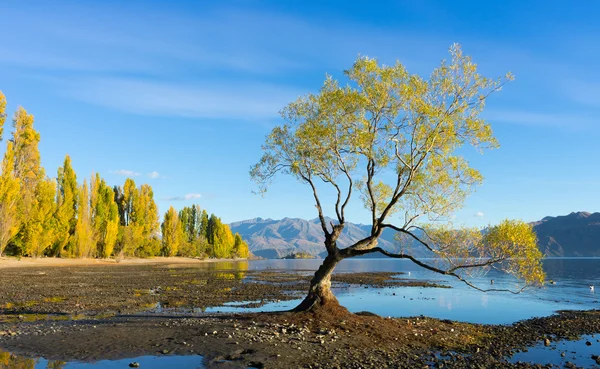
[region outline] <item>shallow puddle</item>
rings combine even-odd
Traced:
[[[567,362],[574,364],[578,367],[589,368],[600,368],[600,364],[591,356],[600,355],[600,335],[585,335],[578,340],[572,341],[564,340],[553,342],[548,346],[541,342],[534,346],[529,348],[527,352],[520,352],[513,355],[509,361],[513,363],[521,362],[525,362],[537,364],[551,364],[563,368]]]
[[[204,368],[202,361],[202,356],[146,356],[117,360],[103,360],[95,362],[69,362],[49,360],[42,358],[31,359],[5,352],[0,352],[0,369],[56,369],[105,368],[110,369],[136,367],[135,363],[137,363],[139,368],[152,369],[185,368],[195,369]]]

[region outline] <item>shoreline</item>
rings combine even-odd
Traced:
[[[119,260],[113,259],[77,258],[66,258],[46,257],[36,258],[24,257],[20,258],[14,257],[6,257],[4,256],[0,258],[0,269],[4,268],[27,267],[59,267],[82,266],[88,266],[99,265],[103,266],[116,265],[141,265],[186,264],[195,264],[225,262],[237,262],[255,260],[248,258],[226,259],[213,259],[209,258],[205,259],[182,257],[164,257],[142,258],[126,258]]]
[[[92,362],[103,360],[133,359],[141,356],[200,355],[206,368],[414,368],[544,368],[549,366],[521,362],[512,364],[508,359],[514,354],[544,341],[574,340],[583,335],[600,333],[600,310],[572,311],[560,311],[550,317],[534,318],[507,325],[475,324],[424,317],[385,318],[368,312],[353,314],[342,308],[310,313],[285,313],[216,314],[185,316],[151,316],[123,315],[105,319],[91,319],[76,321],[18,323],[11,326],[0,324],[0,348],[10,353],[28,358],[44,357],[49,360]]]
[[[294,300],[306,294],[311,276],[301,272],[265,269],[254,270],[243,260],[203,260],[180,258],[126,259],[122,264],[112,260],[43,258],[0,261],[13,266],[0,270],[6,283],[0,283],[0,350],[25,357],[90,362],[101,360],[134,359],[141,356],[202,355],[203,367],[210,368],[419,368],[543,368],[532,364],[513,364],[506,360],[514,353],[546,340],[576,339],[581,334],[600,334],[600,310],[564,311],[548,316],[519,321],[509,325],[478,324],[422,316],[386,317],[366,312],[351,313],[345,308],[335,305],[305,313],[203,313],[204,308],[232,304],[242,307],[255,308],[274,301]],[[395,272],[333,273],[332,284],[354,288],[419,287],[449,287],[431,281],[407,279]],[[230,262],[221,269],[214,261]],[[400,295],[397,304],[408,303]],[[592,348],[600,347],[594,338]]]

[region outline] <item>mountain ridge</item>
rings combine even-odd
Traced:
[[[280,258],[295,253],[304,252],[321,257],[325,256],[324,237],[318,218],[307,220],[299,218],[291,218],[275,219],[258,217],[231,223],[230,226],[233,232],[238,232],[248,242],[250,249],[255,255],[266,258]],[[538,221],[531,222],[538,237],[538,247],[547,256],[560,256],[573,257],[600,256],[600,212],[591,213],[584,211],[578,211],[567,215],[547,216]],[[345,247],[367,236],[371,229],[371,225],[347,223],[338,242],[341,247]],[[398,251],[399,247],[394,240],[394,232],[390,230],[385,230],[379,240],[378,246],[390,251]],[[427,250],[415,243],[410,246],[414,255],[420,257],[429,256]],[[332,222],[337,223],[332,218],[326,218],[327,223]],[[380,254],[373,254],[374,258]]]
[[[600,212],[591,213],[586,211],[580,211],[560,216],[548,216],[539,221],[531,223],[538,237],[538,246],[543,253],[548,256],[589,257],[600,257]]]
[[[323,256],[324,251],[324,237],[318,217],[310,220],[286,217],[279,220],[268,218],[257,218],[231,223],[230,227],[233,232],[238,232],[248,244],[254,255],[269,258],[280,258],[293,253],[304,252],[317,256]],[[346,247],[365,237],[371,229],[370,225],[347,223],[338,241],[339,247]],[[394,231],[385,230],[379,240],[379,246],[392,251],[394,250]],[[335,221],[330,218],[326,218],[327,223]]]

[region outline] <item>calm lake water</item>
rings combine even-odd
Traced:
[[[600,368],[600,364],[592,357],[599,354],[598,348],[600,335],[584,335],[578,340],[572,341],[564,340],[553,342],[547,347],[541,342],[525,351],[513,355],[510,361],[514,363],[521,361],[526,362],[552,364],[561,368],[566,367],[567,362],[571,362],[579,367],[588,368]]]
[[[334,291],[342,304],[354,312],[369,311],[384,316],[400,317],[422,315],[439,318],[491,324],[506,324],[536,316],[546,316],[563,309],[587,309],[600,308],[600,258],[553,258],[544,260],[544,268],[547,274],[547,279],[556,282],[545,287],[527,290],[517,295],[505,292],[479,292],[454,279],[424,270],[406,260],[378,259],[345,259],[336,269],[336,273],[353,272],[370,272],[379,271],[405,273],[400,276],[406,278],[441,282],[453,288],[441,288],[402,287],[390,288],[341,288]],[[150,356],[92,363],[69,362],[59,366],[42,358],[30,359],[12,356],[13,362],[7,368],[30,368],[41,369],[57,367],[68,369],[95,368],[126,368],[131,361],[140,362],[140,368],[202,368],[202,356]],[[511,361],[524,361],[562,365],[568,360],[580,366],[596,367],[590,355],[599,344],[597,340],[600,336],[584,336],[580,341],[561,341],[548,348],[540,344],[523,353],[514,355]],[[301,273],[311,273],[321,264],[321,260],[260,260],[251,262],[199,263],[198,268],[233,270],[268,270],[297,271]],[[484,288],[490,288],[490,280],[494,279],[496,288],[514,287],[515,279],[497,272],[492,272],[485,276],[475,279],[475,283]],[[208,312],[221,311],[233,311],[238,312],[279,310],[293,308],[300,300],[278,303],[271,303],[257,309],[243,309],[230,306],[207,309]],[[587,340],[595,342],[591,348],[585,345]],[[597,286],[599,291],[592,291],[589,286]],[[560,352],[567,352],[565,357],[560,356]]]
[[[162,369],[181,368],[197,369],[204,368],[201,356],[147,356],[118,360],[104,360],[92,363],[74,362],[49,361],[43,358],[32,359],[6,353],[0,352],[0,368],[5,369],[108,369],[118,369],[129,368],[129,364],[133,362],[138,362],[140,368]]]
[[[439,281],[452,287],[451,289],[441,288],[402,287],[390,288],[346,288],[333,290],[341,303],[353,312],[368,311],[384,316],[401,317],[419,315],[477,323],[506,324],[533,317],[550,315],[558,310],[571,309],[587,309],[600,308],[600,258],[553,258],[544,260],[544,268],[547,274],[547,280],[556,282],[541,288],[533,288],[516,295],[508,292],[480,292],[451,277],[443,276],[423,269],[407,260],[379,259],[348,259],[341,262],[336,269],[336,273],[353,272],[371,272],[378,271],[406,273],[400,277],[420,280]],[[259,260],[246,263],[245,267],[255,270],[267,269],[296,270],[305,273],[316,270],[322,261],[314,258],[313,260]],[[484,288],[490,288],[490,279],[494,279],[494,288],[514,288],[516,281],[510,276],[493,271],[484,276],[473,280],[476,284]],[[257,309],[242,309],[229,306],[209,309],[206,311],[263,311],[288,309],[294,307],[300,300],[294,300],[278,303],[271,303]],[[215,263],[206,267],[218,269],[222,268],[235,269],[236,263]],[[598,286],[598,291],[592,291],[589,286]]]

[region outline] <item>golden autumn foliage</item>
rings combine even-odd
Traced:
[[[63,166],[58,169],[56,178],[48,178],[42,166],[39,149],[40,133],[34,129],[34,117],[20,106],[14,115],[12,137],[7,143],[1,167],[0,180],[0,257],[4,254],[23,256],[101,257],[126,256],[151,257],[163,254],[171,256],[214,256],[213,248],[207,241],[208,214],[197,206],[183,209],[179,214],[172,208],[169,213],[176,221],[178,242],[171,242],[168,232],[161,243],[159,215],[152,187],[146,184],[138,186],[129,177],[122,186],[109,187],[98,173],[79,185],[70,157],[66,154]],[[227,252],[218,252],[221,257],[234,257],[245,252],[232,252],[234,240],[228,227],[221,224],[222,232],[215,236],[219,243],[219,251],[224,244]],[[6,99],[0,91],[0,141],[4,132]],[[166,241],[169,247],[161,247]]]
[[[56,212],[57,228],[57,235],[55,254],[60,255],[66,250],[68,255],[73,248],[75,228],[77,223],[77,209],[79,192],[76,175],[71,165],[71,158],[67,155],[64,161],[64,165],[58,169],[57,184],[57,208]]]
[[[311,188],[323,232],[328,256],[311,283],[311,292],[329,291],[328,279],[336,264],[345,258],[378,252],[390,257],[408,259],[425,268],[465,280],[473,269],[484,270],[492,265],[521,279],[525,285],[540,283],[544,277],[532,229],[517,221],[506,221],[482,234],[481,230],[457,229],[448,224],[454,213],[463,207],[465,200],[483,180],[483,176],[462,155],[469,146],[478,152],[499,147],[491,126],[481,115],[488,97],[514,78],[510,73],[495,80],[482,76],[473,60],[464,54],[460,46],[455,44],[449,48],[450,59],[444,60],[426,77],[410,73],[403,64],[383,65],[373,58],[359,57],[349,70],[345,70],[346,86],[329,75],[318,93],[303,96],[287,105],[281,112],[284,123],[272,130],[263,146],[263,156],[249,173],[258,186],[259,192],[263,194],[278,174],[290,175]],[[369,213],[372,227],[371,234],[351,245],[338,245],[337,241],[346,224],[345,211],[357,190],[363,205]],[[377,246],[377,240],[385,229],[396,231],[400,242],[400,253],[392,253]],[[336,222],[330,224],[326,220],[320,194],[323,188],[336,194],[331,212],[335,214]],[[431,263],[416,258],[406,246],[415,242],[429,251],[438,261]],[[312,302],[329,297],[326,292]]]
[[[164,216],[164,219],[162,225],[162,244],[163,250],[162,252],[164,256],[176,256],[184,236],[183,229],[176,210],[171,206]]]
[[[2,172],[0,175],[0,257],[8,243],[17,233],[20,227],[20,220],[18,210],[18,206],[20,198],[20,183],[19,179],[15,177],[11,169],[14,165],[14,153],[11,142],[9,141],[5,155],[2,162]],[[2,112],[0,109],[0,116]],[[1,103],[0,108],[2,108]]]
[[[220,219],[213,214],[209,218],[207,213],[196,204],[189,207],[184,207],[178,214],[172,206],[164,215],[162,225],[162,255],[167,256],[209,257],[220,258],[248,258],[250,254],[248,247],[239,234],[233,235],[228,225],[222,223]]]
[[[74,236],[74,247],[72,251],[72,256],[81,258],[95,256],[96,249],[94,229],[92,224],[90,203],[91,201],[89,188],[85,179],[79,190],[79,198],[80,200],[78,205],[77,220]]]
[[[3,350],[0,354],[0,368],[5,369],[3,368],[10,369],[34,369],[36,364],[36,359],[26,358],[14,355],[8,352],[3,352]]]
[[[45,251],[50,248],[55,240],[56,221],[53,216],[55,208],[54,200],[56,193],[55,181],[48,179],[43,179],[37,183],[34,200],[30,217],[26,222],[26,228],[23,251],[25,255],[37,257],[42,256]]]

